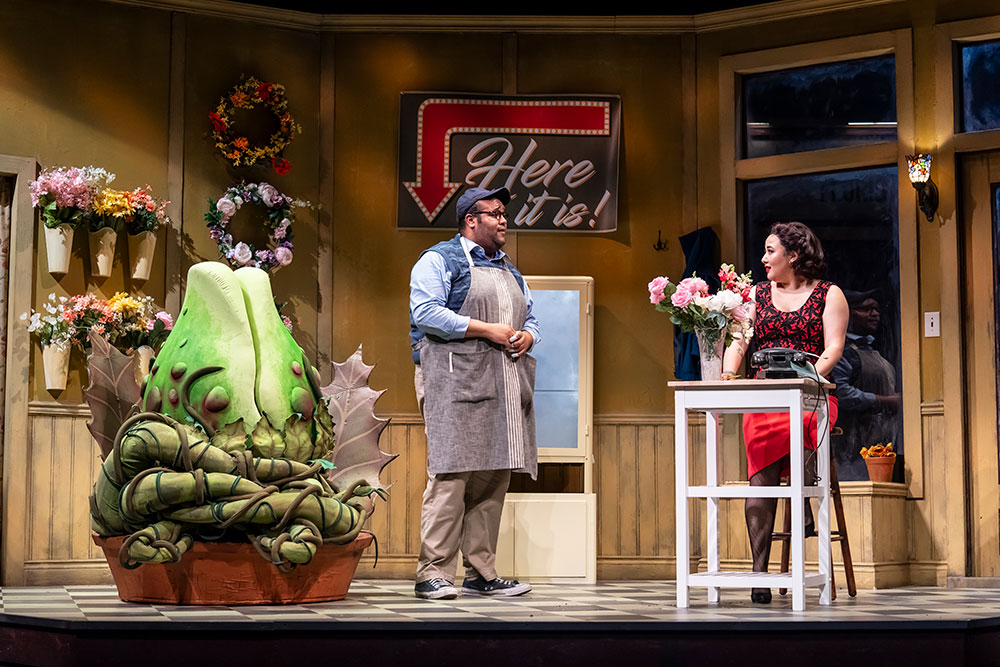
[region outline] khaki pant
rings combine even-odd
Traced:
[[[495,558],[504,497],[510,481],[510,470],[493,470],[429,475],[423,498],[421,514],[421,545],[416,574],[417,583],[439,577],[453,583],[457,567],[458,552],[461,548],[467,577],[481,576],[488,581],[497,577]],[[423,415],[424,391],[420,365],[415,368],[414,384],[419,408]]]

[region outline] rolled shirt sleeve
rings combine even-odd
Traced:
[[[533,342],[531,349],[538,345],[541,340],[539,323],[533,313],[533,300],[530,289],[525,280],[524,287],[527,312],[523,330],[531,334]]]
[[[446,307],[451,287],[451,275],[446,266],[444,258],[437,252],[425,252],[418,260],[411,271],[409,308],[411,315],[416,326],[426,333],[447,340],[464,338],[470,321],[468,316],[459,315]]]
[[[874,407],[876,400],[875,394],[858,389],[850,384],[853,367],[846,354],[838,361],[833,370],[833,380],[836,385],[836,390],[840,408],[843,412],[858,412],[870,410]]]

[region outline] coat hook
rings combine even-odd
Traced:
[[[661,230],[658,230],[658,237],[657,242],[653,244],[654,250],[659,251],[663,251],[668,248],[668,244],[662,240],[661,235]]]

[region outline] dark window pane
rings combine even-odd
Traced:
[[[1000,88],[997,84],[1000,73],[1000,40],[992,40],[987,42],[983,42],[959,46],[959,52],[961,61],[960,110],[957,115],[960,119],[960,131],[971,132],[1000,128]]]
[[[851,300],[851,318],[845,355],[837,371],[840,412],[837,424],[845,433],[832,439],[834,456],[841,480],[867,480],[867,469],[859,453],[861,447],[891,440],[902,455],[902,416],[899,407],[889,407],[887,399],[873,406],[872,396],[894,396],[901,390],[897,168],[893,166],[831,173],[784,177],[751,182],[746,185],[745,267],[752,270],[756,281],[765,280],[761,259],[765,240],[771,223],[796,220],[807,224],[821,240],[828,265],[827,278],[841,287]],[[902,475],[902,463],[895,466],[895,475]]]
[[[743,157],[749,158],[895,140],[897,136],[895,94],[895,61],[892,55],[874,57],[747,75],[742,78],[743,140]]]
[[[998,272],[1000,268],[1000,183],[994,183],[992,187],[992,204],[993,238],[994,275],[993,279],[995,322],[1000,323],[1000,276]],[[995,368],[1000,368],[1000,336],[995,336]],[[1000,374],[997,378],[997,386],[998,396],[1000,396]],[[998,423],[1000,423],[1000,402],[998,404]]]

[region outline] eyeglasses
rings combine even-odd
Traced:
[[[485,215],[492,218],[497,221],[499,221],[502,219],[506,220],[507,218],[505,210],[501,209],[496,209],[491,211],[470,211],[469,214],[472,215]]]

